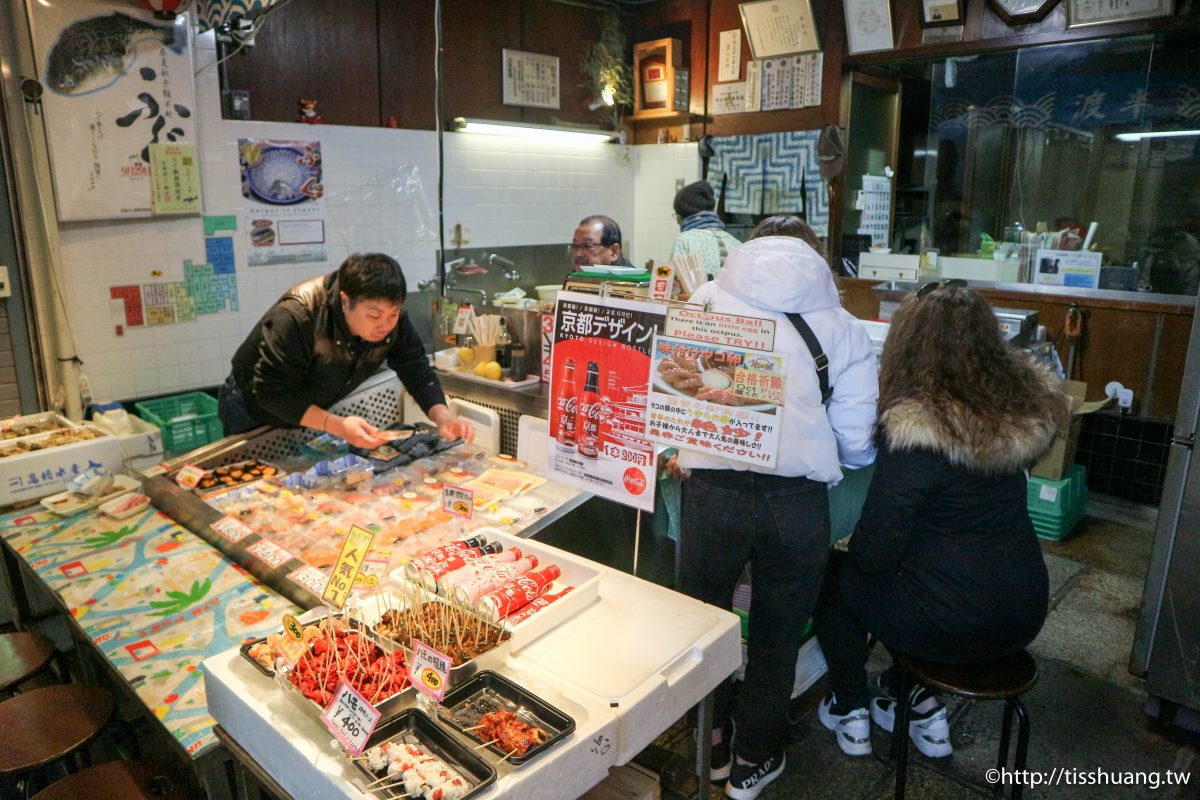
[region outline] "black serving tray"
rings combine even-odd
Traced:
[[[436,429],[424,423],[412,425],[398,424],[390,426],[387,430],[412,430],[414,435],[402,441],[388,442],[383,446],[391,446],[398,454],[389,459],[383,459],[370,455],[376,450],[354,447],[349,448],[353,453],[367,459],[371,462],[376,473],[380,473],[409,464],[416,460],[442,452],[458,445],[458,440],[451,441],[442,439],[438,436]]]
[[[372,747],[408,734],[414,735],[426,750],[440,758],[474,786],[463,797],[472,797],[494,782],[497,777],[496,769],[479,755],[461,743],[419,709],[411,708],[376,728],[364,747],[364,753]],[[382,797],[403,797],[403,784],[401,779],[394,783],[377,784],[370,790]],[[369,785],[385,775],[387,770],[374,771],[367,768],[366,759],[354,759],[354,766],[366,776]]]
[[[255,645],[266,641],[266,636],[245,641],[239,649],[240,655],[256,668],[260,672],[268,678],[274,678],[276,671],[264,667],[257,661],[249,655],[249,649]],[[364,632],[368,639],[372,641],[378,646],[378,641],[372,632],[361,630],[361,626],[352,617],[350,624],[352,628]],[[318,624],[328,617],[322,616],[314,620],[303,624],[302,628],[307,628]],[[339,613],[334,615],[334,619],[342,619],[344,615]]]
[[[543,728],[549,735],[543,743],[527,750],[524,755],[507,757],[507,761],[514,765],[521,765],[570,735],[575,729],[574,719],[496,672],[483,670],[470,680],[452,690],[444,697],[439,714],[446,722],[466,735],[485,742],[476,731],[466,729],[476,726],[484,714],[501,709],[516,712],[519,718],[530,724]],[[494,744],[489,749],[503,756],[507,751]]]

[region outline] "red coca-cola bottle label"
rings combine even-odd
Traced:
[[[585,388],[579,403],[577,430],[577,448],[580,456],[590,459],[596,459],[601,445],[600,428],[605,404],[598,392],[598,383],[599,365],[595,362],[588,362]]]
[[[556,439],[560,448],[567,450],[574,450],[576,445],[577,389],[575,381],[575,365],[573,359],[567,359],[564,365],[563,374],[556,395],[554,429]]]

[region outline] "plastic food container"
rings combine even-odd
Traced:
[[[547,738],[529,748],[521,755],[511,755],[506,760],[511,764],[520,765],[543,752],[572,733],[576,727],[574,719],[496,672],[484,671],[447,694],[442,702],[444,709],[442,713],[447,722],[466,735],[483,742],[487,741],[478,730],[469,730],[479,725],[484,715],[497,711],[512,712],[520,721],[543,730]],[[497,742],[487,747],[500,756],[509,752]]]
[[[150,504],[149,498],[145,495],[138,493],[129,493],[100,505],[99,510],[106,515],[115,519],[123,519],[145,510]]]
[[[558,292],[563,288],[558,284],[551,285],[540,285],[535,287],[539,300],[546,303],[552,303],[556,302]]]
[[[364,751],[389,741],[405,744],[416,743],[425,750],[443,761],[472,786],[462,797],[470,798],[497,780],[494,767],[439,726],[420,710],[414,708],[403,712],[394,719],[380,724],[367,742]],[[355,759],[353,763],[364,777],[361,787],[383,798],[404,796],[404,778],[398,774],[396,782],[379,782],[388,769],[371,770],[365,759]],[[426,797],[419,794],[408,797]]]

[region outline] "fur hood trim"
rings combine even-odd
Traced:
[[[878,422],[892,450],[928,449],[946,456],[954,465],[985,473],[1003,473],[1026,469],[1037,461],[1049,448],[1057,432],[1060,418],[1053,414],[1017,416],[995,419],[986,417],[959,401],[945,397],[935,398],[926,397],[901,401],[885,412]],[[1065,410],[1069,409],[1070,397],[1063,394]]]

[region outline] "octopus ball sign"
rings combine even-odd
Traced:
[[[586,294],[563,292],[558,295],[551,356],[550,438],[548,444],[548,470],[552,478],[630,506],[652,512],[654,504],[655,446],[645,439],[652,342],[667,313],[665,305],[618,299],[602,299]]]

